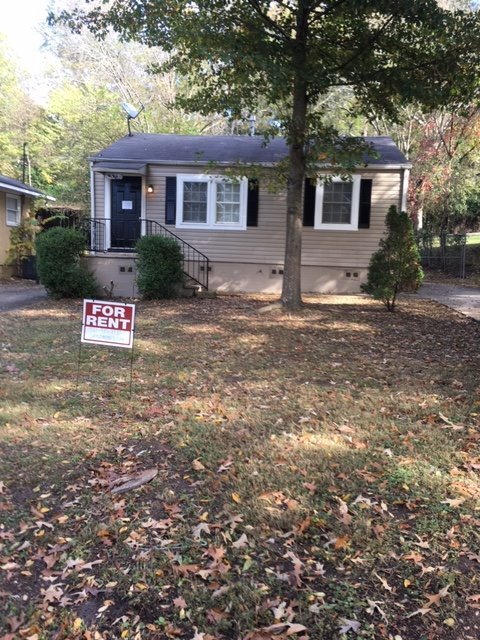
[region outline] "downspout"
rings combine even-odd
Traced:
[[[90,217],[91,223],[90,221],[91,227],[91,239],[93,239],[95,230],[94,226],[91,221],[95,219],[95,186],[93,166],[93,162],[90,162],[90,199],[91,213]],[[90,250],[92,250],[92,242],[91,244]]]
[[[407,211],[407,205],[408,189],[410,169],[404,168],[402,174],[401,194],[400,211]]]

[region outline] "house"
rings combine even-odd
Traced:
[[[3,277],[11,276],[14,268],[10,265],[6,265],[8,251],[10,244],[10,233],[12,229],[19,226],[22,220],[27,214],[32,207],[33,199],[44,196],[39,190],[21,182],[0,174],[0,276]]]
[[[288,150],[284,139],[274,139],[265,145],[263,138],[242,136],[193,136],[150,134],[136,134],[120,139],[91,158],[91,249],[87,262],[102,286],[113,287],[113,295],[126,296],[135,295],[135,241],[141,235],[155,233],[177,237],[184,254],[184,269],[192,278],[207,288],[223,292],[281,292],[286,228],[286,191],[273,191],[268,176],[277,163],[286,157]],[[370,258],[384,232],[384,218],[391,204],[405,210],[410,164],[389,137],[366,138],[375,151],[355,172],[350,182],[335,178],[329,183],[307,181],[305,188],[302,257],[302,288],[304,292],[357,292],[365,279]],[[246,177],[252,165],[260,168],[256,179]]]

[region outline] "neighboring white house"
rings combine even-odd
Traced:
[[[189,136],[150,134],[136,134],[121,139],[91,158],[91,175],[92,243],[88,263],[102,286],[114,285],[114,295],[127,296],[135,294],[135,240],[143,234],[175,234],[184,249],[185,269],[196,280],[211,289],[220,291],[279,292],[281,288],[285,244],[286,212],[286,191],[271,192],[267,179],[247,179],[248,168],[254,165],[267,171],[287,156],[288,150],[284,139],[274,139],[266,145],[262,138],[242,136]],[[306,292],[356,292],[366,278],[368,263],[384,232],[384,219],[391,204],[404,210],[410,164],[389,137],[366,138],[375,151],[355,172],[350,182],[335,178],[329,183],[307,181],[305,186],[302,261],[302,289]]]

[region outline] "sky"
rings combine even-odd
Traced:
[[[2,18],[0,24],[0,29],[6,37],[9,45],[27,66],[33,62],[37,56],[39,48],[42,43],[42,38],[36,29],[41,22],[45,22],[49,5],[51,4],[50,0],[2,0],[1,4],[7,5],[2,8]]]
[[[29,70],[38,80],[45,66],[49,62],[46,54],[40,50],[43,41],[38,29],[41,23],[45,22],[49,8],[53,3],[49,0],[0,0],[0,5],[2,9],[2,17],[0,23],[0,32],[5,36],[7,46],[19,61],[21,66]]]

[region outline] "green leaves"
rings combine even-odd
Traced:
[[[423,274],[420,264],[419,253],[415,241],[412,224],[406,213],[397,211],[396,207],[390,207],[386,217],[387,237],[380,242],[380,249],[373,254],[370,262],[367,282],[361,286],[362,291],[383,302],[389,311],[394,311],[397,296],[402,291],[416,291],[423,280]]]

